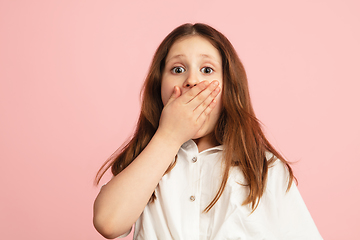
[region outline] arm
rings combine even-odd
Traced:
[[[165,138],[160,134],[156,133],[148,145],[136,159],[125,169],[104,186],[102,188],[94,203],[94,226],[105,238],[114,238],[127,232],[140,215],[148,201],[159,181],[176,154],[180,146],[177,143],[169,144],[164,149]]]
[[[215,105],[215,98],[219,91],[216,84],[210,84],[204,81],[200,83],[184,94],[180,96],[180,89],[175,86],[173,94],[164,108],[162,113],[158,130],[144,150],[137,156],[129,166],[116,176],[106,185],[102,188],[94,203],[94,216],[93,220],[95,228],[106,238],[114,238],[128,231],[141,214],[159,181],[177,153],[182,144],[196,134],[208,116]]]

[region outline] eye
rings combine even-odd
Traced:
[[[175,74],[185,73],[183,72],[185,72],[185,68],[178,66],[179,67],[175,67],[171,69],[171,72]]]
[[[212,68],[208,67],[203,67],[200,71],[205,74],[211,74],[214,70]]]

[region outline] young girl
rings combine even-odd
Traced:
[[[267,140],[255,115],[250,100],[247,79],[244,68],[231,44],[225,36],[210,26],[203,24],[185,24],[175,29],[165,38],[156,51],[143,89],[141,113],[134,136],[120,152],[112,155],[99,171],[96,180],[98,184],[107,169],[111,167],[114,177],[107,184],[103,186],[94,203],[94,226],[105,238],[125,237],[135,222],[134,239],[187,240],[202,239],[283,240],[300,239],[313,240],[322,239],[294,183],[294,177],[290,165],[273,147]]]

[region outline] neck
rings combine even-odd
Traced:
[[[207,135],[197,139],[193,139],[193,140],[197,145],[199,153],[205,150],[216,146],[219,145],[215,139],[214,140],[213,134],[209,134]]]

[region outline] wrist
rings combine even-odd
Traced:
[[[154,133],[153,139],[157,141],[161,141],[167,148],[173,148],[177,150],[178,150],[185,141],[181,140],[182,139],[177,136],[174,136],[174,133],[170,132],[172,131],[167,131],[159,129],[158,129],[155,134]]]

